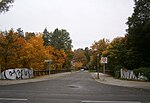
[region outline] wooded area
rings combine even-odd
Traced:
[[[0,59],[2,71],[3,70],[10,68],[32,68],[35,70],[42,70],[47,68],[47,62],[46,64],[45,60],[52,60],[52,62],[51,69],[60,70],[63,68],[65,68],[69,65],[71,65],[70,62],[68,63],[70,57],[68,56],[72,55],[71,49],[63,50],[63,48],[57,49],[57,47],[49,45],[44,45],[44,41],[45,42],[43,38],[44,38],[44,34],[40,33],[39,34],[31,33],[26,32],[24,36],[23,29],[22,31],[20,27],[16,32],[12,29],[8,31],[2,32],[0,32]],[[49,35],[51,35],[50,33]],[[69,36],[68,34],[67,36]]]

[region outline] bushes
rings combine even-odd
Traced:
[[[136,76],[137,78],[139,74],[144,76],[147,77],[148,81],[150,81],[150,68],[144,67],[142,67],[138,69],[134,69],[133,71]]]
[[[113,74],[115,77],[115,78],[119,79],[120,77],[120,69],[123,67],[120,65],[116,65],[114,70]]]
[[[116,71],[115,74],[115,78],[119,79],[120,77],[120,71]]]

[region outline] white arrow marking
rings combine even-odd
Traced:
[[[11,101],[27,101],[28,99],[15,98],[0,98],[0,100]]]

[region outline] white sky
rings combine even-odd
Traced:
[[[132,15],[134,4],[133,0],[15,0],[15,2],[9,12],[0,15],[0,30],[7,30],[11,28],[17,29],[17,28],[21,27],[24,32],[43,32],[46,26],[49,32],[54,31],[56,28],[61,29],[66,29],[70,34],[70,36],[73,41],[73,47],[74,49],[81,48],[90,47],[94,41],[97,41],[103,38],[106,38],[111,40],[116,37],[118,36],[122,36],[126,33],[125,29],[127,29],[127,25],[125,23],[127,22],[127,18]]]

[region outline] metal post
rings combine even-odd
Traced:
[[[96,69],[98,70],[97,75],[97,79],[99,79],[99,67]]]
[[[99,53],[97,56],[97,65],[98,63],[97,68],[97,79],[99,79]]]
[[[103,68],[104,66],[103,70],[104,75],[105,73],[105,62]]]
[[[53,60],[45,60],[46,63],[48,63],[48,70],[50,76],[50,65],[52,61]]]
[[[49,74],[50,76],[50,62],[48,62],[48,64]]]

